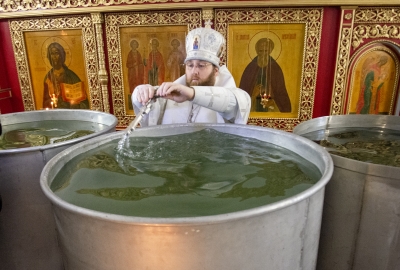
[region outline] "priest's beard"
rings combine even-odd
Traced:
[[[214,68],[211,73],[203,80],[201,79],[197,76],[193,76],[190,78],[189,79],[187,75],[186,77],[186,82],[187,86],[214,86],[216,78],[215,73],[216,75]],[[198,81],[193,81],[193,79],[195,79]]]

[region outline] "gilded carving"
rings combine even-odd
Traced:
[[[95,24],[96,34],[97,45],[98,49],[99,65],[99,70],[98,74],[99,78],[99,82],[101,87],[103,107],[105,112],[110,112],[110,109],[108,95],[108,75],[105,64],[105,58],[104,47],[103,34],[102,25],[104,22],[104,18],[103,14],[99,13],[92,13],[91,15],[93,23]]]
[[[336,62],[336,67],[334,79],[334,85],[332,94],[331,109],[330,115],[337,115],[343,113],[343,104],[346,81],[347,72],[350,54],[351,43],[352,33],[352,23],[343,24],[344,16],[350,12],[354,14],[354,9],[348,9],[346,10],[342,10],[342,21],[341,30],[339,38],[339,43]],[[351,17],[354,18],[354,16]]]
[[[203,9],[202,12],[202,17],[203,21],[212,21],[214,18],[214,10],[212,9]]]
[[[375,38],[379,38],[400,39],[400,28],[398,25],[400,22],[400,8],[358,8],[355,13],[355,18],[354,22],[353,37],[352,45],[354,49],[361,45],[363,43],[363,39]]]
[[[380,25],[377,24],[373,25],[359,25],[354,28],[353,33],[353,38],[352,45],[354,49],[355,49],[363,43],[363,39],[376,38],[381,38],[400,39],[400,26],[396,25]]]
[[[400,8],[397,7],[389,8],[384,7],[380,8],[373,7],[371,8],[358,8],[356,9],[354,22],[357,23],[399,23],[400,21]]]
[[[343,17],[347,20],[351,20],[353,18],[353,14],[352,13],[348,13]]]
[[[343,28],[340,37],[340,46],[338,51],[337,64],[335,74],[335,83],[333,92],[332,101],[331,115],[342,114],[343,106],[342,107],[343,98],[346,82],[347,70],[349,61],[350,49],[351,36],[352,28]]]
[[[95,24],[100,24],[104,22],[104,17],[102,13],[91,13],[92,22]]]

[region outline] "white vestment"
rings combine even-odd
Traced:
[[[247,92],[237,88],[234,80],[231,74],[225,65],[219,68],[219,74],[216,78],[215,86],[192,86],[195,90],[195,96],[193,100],[180,103],[168,99],[160,98],[156,99],[150,112],[144,116],[141,122],[141,127],[163,124],[186,123],[224,123],[247,124],[250,111],[251,99]],[[136,116],[139,112],[143,105],[137,101],[135,90],[132,95],[132,102]],[[186,74],[174,81],[186,86]]]

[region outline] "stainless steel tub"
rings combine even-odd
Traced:
[[[88,123],[105,125],[104,129],[89,135],[63,142],[43,146],[4,150],[0,150],[0,192],[2,199],[2,209],[0,213],[0,269],[12,270],[17,269],[47,269],[52,270],[63,269],[61,254],[58,245],[56,228],[50,202],[44,195],[40,188],[39,180],[42,169],[51,158],[63,150],[77,143],[115,130],[117,119],[113,115],[101,112],[86,110],[43,110],[0,115],[1,125],[5,126],[15,124],[49,120],[58,120],[62,128],[62,121],[69,120],[87,121]]]
[[[119,141],[121,134],[108,134],[76,145],[55,156],[45,167],[41,175],[41,188],[53,205],[66,268],[71,270],[136,269],[191,270],[216,269],[220,270],[244,269],[249,270],[260,269],[288,270],[315,269],[324,194],[324,187],[331,177],[333,165],[330,155],[321,147],[306,139],[287,132],[266,128],[243,125],[209,124],[185,124],[183,125],[167,125],[137,129],[131,136],[158,136],[188,133],[211,127],[218,131],[257,139],[285,147],[309,160],[320,170],[322,176],[315,185],[303,192],[284,200],[257,208],[220,215],[185,218],[142,218],[104,213],[87,209],[73,205],[62,200],[51,191],[50,185],[64,164],[74,157],[111,141]]]
[[[332,154],[334,169],[332,179],[326,187],[317,269],[326,270],[389,270],[400,269],[400,168],[369,163],[358,161]],[[310,132],[332,128],[359,127],[379,127],[394,130],[400,130],[400,118],[396,116],[368,115],[339,115],[316,118],[302,123],[294,128],[293,133],[300,135],[305,135]]]

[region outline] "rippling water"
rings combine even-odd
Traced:
[[[99,211],[131,216],[154,217],[188,217],[220,214],[253,208],[275,202],[302,192],[317,182],[321,176],[319,170],[307,160],[284,148],[257,140],[206,129],[198,132],[164,137],[131,137],[129,154],[123,156],[116,154],[117,141],[102,145],[101,147],[76,157],[66,164],[52,183],[51,187],[55,194],[72,204]]]

